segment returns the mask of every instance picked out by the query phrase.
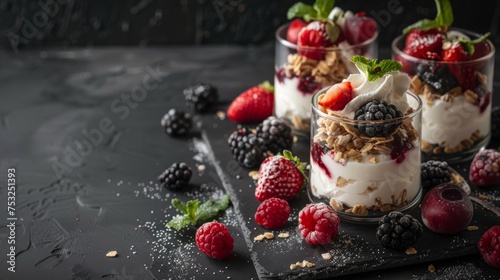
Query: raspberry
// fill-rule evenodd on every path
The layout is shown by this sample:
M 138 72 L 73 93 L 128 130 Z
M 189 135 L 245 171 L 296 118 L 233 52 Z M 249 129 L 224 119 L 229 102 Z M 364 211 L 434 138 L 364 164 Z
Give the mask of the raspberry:
M 388 120 L 403 117 L 403 113 L 398 110 L 393 104 L 389 104 L 384 100 L 377 100 L 375 99 L 363 104 L 360 108 L 356 110 L 355 115 L 355 120 L 364 121 L 373 121 Z M 355 126 L 359 131 L 371 137 L 386 136 L 395 131 L 399 124 L 398 122 L 390 122 L 388 123 L 363 123 Z
M 500 268 L 500 226 L 496 225 L 485 232 L 480 239 L 478 243 L 478 248 L 484 259 L 488 264 L 496 268 Z
M 174 163 L 161 174 L 158 177 L 158 179 L 162 185 L 169 189 L 173 190 L 177 190 L 181 188 L 187 184 L 191 178 L 192 174 L 191 168 L 187 166 L 187 164 L 183 162 L 179 163 Z
M 184 89 L 183 93 L 185 97 L 186 102 L 189 108 L 201 113 L 207 111 L 208 107 L 212 104 L 216 102 L 218 98 L 217 88 L 212 85 L 204 83 L 199 83 Z
M 445 162 L 434 160 L 430 160 L 421 164 L 421 183 L 424 189 L 429 189 L 443 183 L 449 182 L 451 179 L 450 174 L 448 168 L 448 164 Z
M 500 153 L 495 150 L 491 149 L 487 149 L 479 152 L 474 158 L 471 164 L 470 169 L 469 177 L 472 183 L 478 186 L 485 186 L 494 184 L 500 182 Z
M 274 116 L 270 116 L 256 127 L 256 135 L 263 140 L 265 147 L 266 145 L 267 150 L 274 154 L 280 153 L 284 150 L 291 150 L 293 141 L 293 136 L 292 131 L 289 125 L 284 121 Z
M 340 220 L 339 218 L 333 209 L 324 203 L 319 203 L 315 204 L 307 204 L 299 213 L 299 229 L 306 242 L 311 245 L 322 245 L 330 243 L 337 234 L 339 226 Z
M 166 133 L 173 136 L 178 136 L 185 135 L 191 129 L 192 125 L 192 121 L 191 117 L 189 113 L 184 113 L 183 111 L 179 111 L 175 109 L 170 109 L 167 114 L 164 115 L 161 120 L 161 124 L 164 128 Z
M 227 227 L 223 224 L 214 221 L 205 223 L 197 230 L 195 238 L 197 246 L 202 252 L 211 257 L 217 259 L 223 259 L 229 255 L 233 249 L 234 244 L 234 240 L 229 232 Z
M 287 201 L 280 198 L 270 198 L 263 201 L 259 206 L 255 214 L 255 219 L 258 224 L 266 228 L 271 229 L 276 229 L 284 225 L 287 221 L 289 217 L 290 213 L 290 208 Z
M 423 232 L 422 225 L 413 217 L 407 214 L 406 215 L 398 211 L 393 211 L 382 217 L 379 222 L 379 226 L 376 232 L 376 237 L 382 245 L 396 249 L 403 250 L 416 243 L 417 240 L 422 236 Z

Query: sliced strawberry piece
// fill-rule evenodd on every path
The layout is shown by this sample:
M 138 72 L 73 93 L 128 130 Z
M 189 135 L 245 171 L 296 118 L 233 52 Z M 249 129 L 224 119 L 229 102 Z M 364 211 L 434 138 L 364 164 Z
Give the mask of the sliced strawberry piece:
M 473 65 L 466 63 L 461 63 L 457 64 L 453 62 L 461 62 L 466 60 L 469 55 L 465 51 L 460 43 L 456 41 L 451 42 L 447 42 L 443 45 L 443 49 L 442 53 L 443 61 L 448 62 L 452 62 L 449 66 L 450 70 L 464 91 L 468 89 L 474 89 L 476 82 L 475 73 L 475 68 Z
M 308 24 L 303 21 L 303 20 L 297 18 L 292 21 L 288 27 L 286 37 L 287 41 L 288 41 L 294 44 L 297 44 L 298 36 L 299 32 Z
M 332 86 L 326 93 L 319 101 L 318 104 L 331 110 L 342 110 L 345 106 L 352 98 L 352 87 L 351 83 L 347 81 L 347 82 L 338 83 Z
M 236 122 L 256 122 L 261 121 L 272 115 L 274 104 L 274 87 L 267 81 L 259 85 L 251 88 L 242 93 L 237 97 L 233 101 L 229 107 L 227 113 L 228 118 Z
M 337 26 L 327 22 L 313 21 L 300 31 L 298 35 L 298 39 L 297 43 L 298 47 L 298 53 L 307 57 L 311 59 L 318 60 L 322 60 L 326 55 L 325 48 L 332 47 L 337 42 L 340 37 L 340 30 Z
M 426 34 L 415 39 L 409 42 L 406 46 L 403 52 L 413 57 L 419 58 L 428 59 L 433 56 L 432 53 L 440 54 L 443 42 L 443 35 L 439 33 L 435 34 Z M 431 55 L 427 54 L 431 52 Z
M 363 13 L 359 13 L 355 16 L 346 18 L 344 30 L 344 35 L 346 39 L 350 45 L 354 45 L 362 43 L 368 40 L 374 36 L 377 30 L 377 24 L 374 19 L 368 17 L 360 16 Z

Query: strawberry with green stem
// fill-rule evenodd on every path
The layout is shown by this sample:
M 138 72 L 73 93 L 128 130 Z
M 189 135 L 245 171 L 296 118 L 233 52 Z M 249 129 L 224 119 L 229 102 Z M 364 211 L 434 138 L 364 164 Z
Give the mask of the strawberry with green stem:
M 228 108 L 227 113 L 228 118 L 236 122 L 258 122 L 263 120 L 272 115 L 274 106 L 274 87 L 267 81 L 264 82 L 245 91 L 235 98 Z

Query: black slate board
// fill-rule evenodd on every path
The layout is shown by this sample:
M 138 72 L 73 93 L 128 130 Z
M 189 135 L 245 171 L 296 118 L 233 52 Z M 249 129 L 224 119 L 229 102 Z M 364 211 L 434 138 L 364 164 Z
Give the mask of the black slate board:
M 450 236 L 436 234 L 424 227 L 424 234 L 415 246 L 418 254 L 410 255 L 403 252 L 383 247 L 375 238 L 376 225 L 361 225 L 342 221 L 338 235 L 333 242 L 325 246 L 310 246 L 302 238 L 297 228 L 297 214 L 309 201 L 305 187 L 297 197 L 289 201 L 292 210 L 288 223 L 282 228 L 273 232 L 276 237 L 281 232 L 288 232 L 291 236 L 286 239 L 277 238 L 258 242 L 253 241 L 254 237 L 265 232 L 269 231 L 257 224 L 254 219 L 255 211 L 260 203 L 254 197 L 255 182 L 247 174 L 251 169 L 245 169 L 244 176 L 238 178 L 232 175 L 228 166 L 234 169 L 235 162 L 227 145 L 227 139 L 230 133 L 236 129 L 237 125 L 228 119 L 216 120 L 204 119 L 203 134 L 212 147 L 214 151 L 219 174 L 223 178 L 223 183 L 232 197 L 234 208 L 244 222 L 241 226 L 258 274 L 261 279 L 317 279 L 359 273 L 422 263 L 429 263 L 433 261 L 469 255 L 479 258 L 477 243 L 482 234 L 489 228 L 498 223 L 498 217 L 474 203 L 474 216 L 470 225 L 478 226 L 478 230 L 474 231 L 465 230 L 459 234 Z M 300 140 L 294 144 L 292 151 L 303 161 L 309 162 L 309 140 Z M 298 268 L 291 270 L 290 265 L 305 260 L 310 261 L 316 265 L 312 268 Z M 408 212 L 422 223 L 420 209 L 417 207 Z M 465 175 L 469 162 L 453 166 Z M 330 260 L 323 260 L 321 254 L 328 252 L 334 257 Z M 473 187 L 473 194 L 479 191 Z M 256 124 L 248 126 L 253 128 Z

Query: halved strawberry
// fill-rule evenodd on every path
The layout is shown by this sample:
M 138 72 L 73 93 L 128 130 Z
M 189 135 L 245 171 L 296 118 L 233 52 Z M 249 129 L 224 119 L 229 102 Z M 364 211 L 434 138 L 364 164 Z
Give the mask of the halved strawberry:
M 311 59 L 318 60 L 322 60 L 326 53 L 324 48 L 332 47 L 337 41 L 339 39 L 340 29 L 335 25 L 330 22 L 314 21 L 310 23 L 299 32 L 298 37 L 297 46 L 298 44 L 298 53 L 307 57 Z
M 344 29 L 344 35 L 349 44 L 353 45 L 362 43 L 368 40 L 374 36 L 377 30 L 377 24 L 374 19 L 368 17 L 364 17 L 364 13 L 359 13 L 354 16 L 346 18 Z
M 411 44 L 414 41 L 421 37 L 428 35 L 432 35 L 439 34 L 440 32 L 438 29 L 434 28 L 432 29 L 426 30 L 414 29 L 409 32 L 406 37 L 405 42 L 405 46 L 407 46 Z
M 403 52 L 413 57 L 426 59 L 430 59 L 439 60 L 442 47 L 443 41 L 444 36 L 440 33 L 428 33 L 415 38 L 406 45 Z M 412 37 L 417 35 L 415 33 Z
M 228 109 L 227 114 L 228 118 L 237 122 L 256 122 L 261 121 L 272 115 L 274 104 L 274 87 L 267 81 L 259 85 L 252 87 L 241 94 L 233 100 Z
M 291 21 L 291 22 L 288 27 L 286 37 L 287 41 L 288 41 L 294 44 L 297 44 L 298 39 L 298 35 L 301 30 L 308 24 L 304 22 L 304 21 L 298 18 Z
M 346 81 L 347 82 L 338 83 L 332 86 L 326 93 L 317 103 L 322 106 L 331 110 L 342 110 L 345 106 L 352 98 L 352 86 L 350 82 Z
M 467 63 L 456 64 L 454 63 L 449 65 L 450 70 L 464 91 L 468 89 L 473 89 L 476 83 L 475 72 L 474 66 Z M 446 62 L 461 62 L 466 60 L 469 55 L 465 51 L 462 46 L 460 42 L 456 41 L 448 42 L 443 44 L 442 56 L 442 60 Z

